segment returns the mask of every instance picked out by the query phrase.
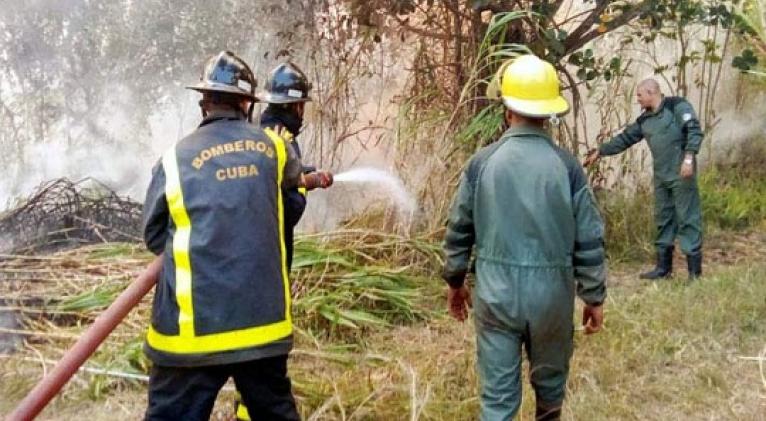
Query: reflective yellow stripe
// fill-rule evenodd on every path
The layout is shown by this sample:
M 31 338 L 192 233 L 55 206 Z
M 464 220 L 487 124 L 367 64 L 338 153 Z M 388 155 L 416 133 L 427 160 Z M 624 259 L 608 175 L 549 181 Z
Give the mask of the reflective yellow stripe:
M 246 421 L 250 421 L 251 419 L 249 415 L 249 413 L 247 409 L 244 405 L 243 403 L 239 402 L 237 407 L 236 416 L 238 420 Z
M 194 337 L 168 336 L 155 331 L 151 326 L 147 335 L 147 341 L 152 348 L 178 354 L 212 353 L 246 348 L 264 345 L 289 336 L 292 332 L 292 325 L 290 320 L 285 320 L 268 325 Z
M 301 187 L 297 189 L 299 193 L 300 194 L 305 197 L 307 194 L 307 189 L 305 187 Z
M 262 326 L 199 336 L 194 335 L 192 296 L 192 276 L 189 255 L 189 241 L 191 230 L 191 223 L 183 203 L 183 197 L 174 147 L 163 156 L 163 165 L 166 175 L 166 194 L 171 216 L 176 226 L 176 231 L 173 244 L 173 254 L 176 266 L 176 297 L 179 308 L 179 335 L 163 335 L 150 326 L 147 335 L 147 343 L 154 349 L 177 354 L 212 353 L 247 348 L 266 344 L 288 337 L 292 332 L 291 303 L 289 280 L 287 274 L 286 253 L 284 239 L 284 213 L 281 186 L 287 155 L 284 141 L 270 130 L 266 130 L 270 139 L 274 142 L 277 153 L 277 193 L 279 241 L 281 254 L 281 268 L 285 300 L 285 320 Z
M 287 158 L 286 142 L 271 129 L 265 127 L 264 131 L 274 144 L 277 154 L 278 169 L 277 180 L 277 192 L 279 239 L 281 259 L 281 265 L 284 288 L 286 313 L 285 318 L 291 324 L 291 302 L 290 285 L 288 276 L 284 228 L 284 207 L 281 187 Z
M 166 197 L 171 217 L 176 228 L 173 241 L 173 256 L 176 269 L 175 274 L 175 280 L 176 298 L 179 309 L 178 321 L 180 336 L 185 337 L 194 336 L 194 324 L 192 290 L 192 275 L 189 254 L 189 245 L 192 226 L 185 207 L 178 168 L 175 145 L 163 155 L 162 161 L 166 177 Z

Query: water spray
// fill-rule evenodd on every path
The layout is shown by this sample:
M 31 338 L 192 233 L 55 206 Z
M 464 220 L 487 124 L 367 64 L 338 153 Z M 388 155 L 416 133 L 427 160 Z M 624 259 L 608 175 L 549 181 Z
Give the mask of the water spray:
M 408 215 L 412 215 L 415 211 L 417 207 L 416 201 L 406 188 L 400 179 L 387 171 L 370 167 L 364 167 L 353 169 L 339 173 L 334 176 L 334 182 L 341 183 L 372 183 L 379 184 L 389 192 L 401 212 Z

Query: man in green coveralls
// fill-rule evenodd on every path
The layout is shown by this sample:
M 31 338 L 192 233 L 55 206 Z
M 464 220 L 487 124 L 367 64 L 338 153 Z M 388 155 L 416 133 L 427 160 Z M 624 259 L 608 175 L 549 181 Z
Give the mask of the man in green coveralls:
M 546 121 L 566 113 L 570 107 L 560 95 L 558 78 L 552 65 L 530 54 L 516 59 L 503 70 L 499 88 L 506 109 L 505 118 L 510 127 L 497 142 L 481 150 L 472 157 L 464 173 L 453 202 L 444 243 L 446 258 L 443 277 L 449 285 L 448 299 L 449 311 L 458 320 L 465 320 L 471 295 L 464 283 L 474 245 L 476 250 L 476 281 L 473 300 L 481 391 L 481 420 L 510 420 L 517 414 L 521 401 L 521 354 L 523 345 L 530 362 L 530 379 L 536 395 L 536 420 L 558 420 L 560 416 L 573 346 L 573 315 L 575 293 L 586 303 L 582 320 L 587 334 L 599 331 L 603 321 L 602 305 L 606 297 L 603 225 L 582 167 L 572 154 L 556 146 L 544 128 Z
M 599 157 L 618 154 L 645 138 L 652 152 L 654 172 L 656 240 L 657 260 L 655 269 L 640 275 L 642 279 L 662 279 L 672 276 L 672 264 L 675 239 L 678 235 L 681 249 L 687 257 L 689 279 L 698 278 L 702 273 L 702 223 L 701 206 L 696 176 L 696 156 L 699 151 L 703 136 L 699 121 L 691 104 L 682 97 L 664 97 L 657 82 L 651 78 L 638 83 L 637 100 L 644 112 L 621 133 L 590 152 L 584 163 L 586 167 L 597 161 Z

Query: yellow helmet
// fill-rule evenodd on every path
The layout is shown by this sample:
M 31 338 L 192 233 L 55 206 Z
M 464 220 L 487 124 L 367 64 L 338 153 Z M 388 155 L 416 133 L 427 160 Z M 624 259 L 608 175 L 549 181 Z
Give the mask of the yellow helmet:
M 563 115 L 569 111 L 569 104 L 560 94 L 559 81 L 554 67 L 549 63 L 533 55 L 524 55 L 515 59 L 504 68 L 500 82 L 500 92 L 504 105 L 511 110 L 523 116 L 535 118 L 544 118 Z

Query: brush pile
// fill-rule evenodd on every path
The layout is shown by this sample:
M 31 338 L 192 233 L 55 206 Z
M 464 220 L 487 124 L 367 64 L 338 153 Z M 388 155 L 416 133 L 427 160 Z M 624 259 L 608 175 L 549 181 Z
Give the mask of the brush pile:
M 63 178 L 48 182 L 42 185 L 28 198 L 12 209 L 0 214 L 0 253 L 16 253 L 47 252 L 99 242 L 126 241 L 135 241 L 140 239 L 142 205 L 128 198 L 120 196 L 103 184 L 93 179 L 87 179 L 76 182 Z

